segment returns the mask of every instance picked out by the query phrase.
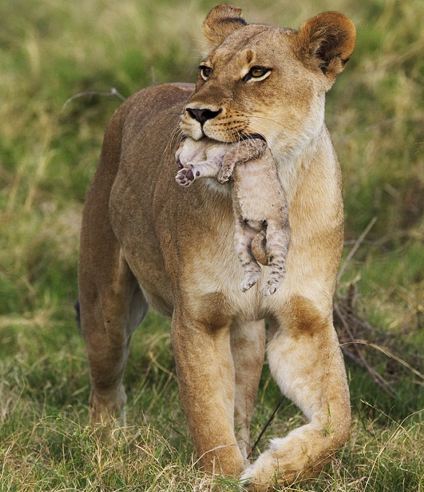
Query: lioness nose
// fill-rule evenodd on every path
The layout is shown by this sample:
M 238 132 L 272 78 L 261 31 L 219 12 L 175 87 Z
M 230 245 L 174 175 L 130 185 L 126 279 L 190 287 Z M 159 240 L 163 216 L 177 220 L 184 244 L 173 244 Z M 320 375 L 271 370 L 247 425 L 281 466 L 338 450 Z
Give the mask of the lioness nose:
M 204 109 L 192 108 L 186 108 L 187 111 L 192 118 L 196 120 L 201 124 L 205 123 L 207 120 L 215 118 L 218 114 L 220 114 L 222 110 L 220 109 L 217 111 L 213 111 L 209 109 L 205 108 Z

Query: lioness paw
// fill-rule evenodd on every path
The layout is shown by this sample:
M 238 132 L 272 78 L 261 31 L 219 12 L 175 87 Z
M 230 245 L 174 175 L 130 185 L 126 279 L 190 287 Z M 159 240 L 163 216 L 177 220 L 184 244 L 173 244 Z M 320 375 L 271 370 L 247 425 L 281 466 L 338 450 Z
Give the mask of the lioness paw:
M 246 468 L 240 478 L 241 483 L 250 491 L 255 492 L 264 492 L 269 490 L 275 480 L 276 476 L 275 476 L 278 469 L 278 463 L 269 451 L 265 451 L 256 461 L 256 462 Z

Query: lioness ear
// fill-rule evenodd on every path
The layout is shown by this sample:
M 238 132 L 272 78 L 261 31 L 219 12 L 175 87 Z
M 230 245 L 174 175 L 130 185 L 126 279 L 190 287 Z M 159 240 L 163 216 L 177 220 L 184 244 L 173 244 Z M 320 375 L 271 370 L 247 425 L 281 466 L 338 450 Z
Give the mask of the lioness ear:
M 352 53 L 355 45 L 356 34 L 356 30 L 352 21 L 341 13 L 335 12 L 326 12 L 318 15 L 305 22 L 300 28 L 295 38 L 296 50 L 298 55 L 304 63 L 310 66 L 318 68 L 328 77 L 334 79 L 337 74 L 341 72 Z
M 226 37 L 236 30 L 246 25 L 246 21 L 241 16 L 241 9 L 224 4 L 222 4 L 213 8 L 209 13 L 203 23 L 203 32 L 211 48 L 217 47 L 223 42 Z

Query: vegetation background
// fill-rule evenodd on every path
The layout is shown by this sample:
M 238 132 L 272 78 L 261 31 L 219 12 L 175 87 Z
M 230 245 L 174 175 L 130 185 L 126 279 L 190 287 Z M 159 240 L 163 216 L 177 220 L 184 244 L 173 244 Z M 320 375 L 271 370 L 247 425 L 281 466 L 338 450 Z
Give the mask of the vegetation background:
M 113 447 L 99 443 L 87 425 L 88 374 L 82 341 L 74 320 L 73 304 L 77 296 L 78 231 L 85 192 L 95 168 L 106 123 L 121 99 L 110 91 L 112 87 L 124 97 L 147 85 L 168 81 L 193 81 L 199 59 L 201 21 L 215 1 L 149 0 L 1 0 L 0 5 L 0 205 L 0 491 L 174 491 L 209 490 L 212 481 L 197 470 L 179 402 L 170 345 L 168 321 L 152 313 L 134 338 L 126 380 L 128 391 L 128 424 Z M 422 371 L 424 346 L 424 222 L 423 99 L 424 75 L 424 2 L 420 0 L 301 0 L 238 1 L 248 20 L 292 26 L 323 10 L 340 10 L 352 18 L 358 26 L 358 43 L 353 58 L 327 98 L 327 121 L 343 168 L 346 211 L 346 254 L 374 217 L 376 222 L 345 269 L 338 288 L 341 297 L 352 283 L 356 288 L 355 311 L 376 328 L 369 341 L 381 343 Z M 391 382 L 392 397 L 374 384 L 367 372 L 348 362 L 354 421 L 352 440 L 318 479 L 286 490 L 343 491 L 424 491 L 423 381 L 392 358 L 378 357 L 368 348 L 367 359 Z M 265 367 L 253 428 L 255 437 L 281 397 Z M 282 435 L 302 420 L 293 405 L 286 401 L 258 447 L 263 449 L 269 436 Z M 234 482 L 221 479 L 218 490 L 238 490 Z M 87 95 L 69 100 L 71 96 L 88 90 L 103 94 Z

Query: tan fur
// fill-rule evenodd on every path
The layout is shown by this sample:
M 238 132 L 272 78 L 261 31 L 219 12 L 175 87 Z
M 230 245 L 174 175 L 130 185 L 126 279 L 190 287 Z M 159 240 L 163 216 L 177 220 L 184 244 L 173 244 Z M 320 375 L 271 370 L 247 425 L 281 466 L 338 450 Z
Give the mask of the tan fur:
M 171 333 L 182 403 L 201 464 L 206 470 L 241 476 L 259 490 L 265 490 L 275 481 L 288 482 L 317 470 L 348 437 L 350 417 L 349 397 L 343 362 L 331 317 L 336 273 L 342 248 L 343 214 L 339 166 L 324 121 L 325 94 L 354 43 L 351 26 L 341 14 L 318 18 L 324 26 L 319 49 L 299 50 L 305 44 L 304 27 L 300 32 L 260 25 L 225 22 L 225 6 L 205 22 L 210 30 L 221 33 L 224 38 L 210 38 L 214 47 L 205 61 L 214 69 L 208 81 L 199 79 L 197 85 L 171 84 L 148 88 L 132 96 L 117 110 L 105 134 L 102 157 L 87 198 L 83 217 L 79 279 L 82 326 L 87 346 L 92 386 L 91 409 L 93 422 L 120 416 L 125 399 L 122 378 L 132 331 L 140 323 L 149 305 L 172 317 Z M 179 113 L 183 132 L 196 140 L 204 135 L 225 142 L 235 142 L 241 133 L 263 135 L 272 153 L 289 205 L 291 236 L 285 281 L 274 296 L 261 296 L 263 278 L 245 294 L 238 289 L 243 273 L 233 247 L 234 224 L 230 196 L 225 186 L 196 182 L 188 192 L 175 184 L 175 152 L 178 142 Z M 244 471 L 250 419 L 262 362 L 264 317 L 272 322 L 272 337 L 267 349 L 270 369 L 282 392 L 296 403 L 306 416 L 307 423 L 283 438 L 274 439 L 268 449 Z M 202 125 L 188 116 L 186 106 L 222 111 Z M 253 65 L 272 67 L 271 75 L 261 82 L 241 80 Z M 344 35 L 336 37 L 340 45 L 322 42 L 335 27 Z M 222 30 L 221 22 L 234 28 Z M 311 56 L 318 60 L 314 67 Z
M 241 17 L 241 9 L 226 5 L 219 5 L 212 9 L 209 13 L 203 24 L 203 31 L 206 38 L 212 45 L 220 44 L 225 38 L 235 30 L 246 24 L 246 22 Z

